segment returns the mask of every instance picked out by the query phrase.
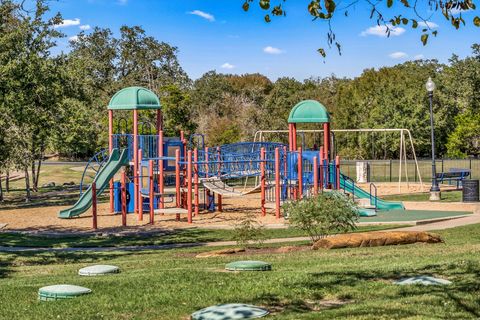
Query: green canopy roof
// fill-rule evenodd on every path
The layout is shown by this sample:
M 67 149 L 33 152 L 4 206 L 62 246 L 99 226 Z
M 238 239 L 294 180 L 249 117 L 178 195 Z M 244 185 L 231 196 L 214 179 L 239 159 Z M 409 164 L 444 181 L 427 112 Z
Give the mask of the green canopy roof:
M 322 104 L 317 101 L 313 100 L 304 100 L 297 104 L 291 111 L 288 119 L 288 123 L 329 123 L 330 119 L 329 114 L 327 110 Z
M 129 87 L 121 90 L 116 93 L 111 99 L 108 106 L 108 109 L 113 110 L 137 110 L 156 109 L 160 109 L 161 107 L 159 99 L 153 92 L 145 88 L 139 87 Z

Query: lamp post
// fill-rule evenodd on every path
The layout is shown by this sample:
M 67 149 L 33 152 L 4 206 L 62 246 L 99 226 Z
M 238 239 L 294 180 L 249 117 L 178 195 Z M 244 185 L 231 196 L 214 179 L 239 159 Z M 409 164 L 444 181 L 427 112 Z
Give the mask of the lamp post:
M 426 84 L 426 89 L 429 95 L 430 113 L 431 138 L 432 160 L 432 183 L 430 191 L 430 201 L 440 201 L 440 189 L 437 181 L 436 174 L 435 151 L 435 138 L 434 131 L 433 108 L 433 93 L 435 89 L 435 85 L 430 76 Z

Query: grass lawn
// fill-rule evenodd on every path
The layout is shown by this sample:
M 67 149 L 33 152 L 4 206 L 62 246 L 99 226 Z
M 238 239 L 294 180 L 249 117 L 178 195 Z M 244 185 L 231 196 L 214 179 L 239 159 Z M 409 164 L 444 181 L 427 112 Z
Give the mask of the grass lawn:
M 464 211 L 437 211 L 415 210 L 392 210 L 388 211 L 378 211 L 376 216 L 368 217 L 362 217 L 358 220 L 361 222 L 389 222 L 394 221 L 400 223 L 403 221 L 417 221 L 435 219 L 440 219 L 448 217 L 462 216 L 465 215 L 472 214 L 472 212 Z
M 416 193 L 414 194 L 389 195 L 380 197 L 383 199 L 390 201 L 429 201 L 430 193 Z M 458 202 L 462 201 L 462 191 L 445 191 L 441 193 L 441 202 Z
M 170 243 L 191 243 L 235 240 L 235 236 L 234 231 L 230 230 L 189 228 L 187 229 L 178 229 L 162 234 L 127 236 L 97 236 L 93 235 L 56 237 L 34 236 L 30 235 L 7 233 L 0 233 L 0 246 L 50 247 L 54 248 L 69 247 L 108 247 L 131 246 L 158 245 Z M 292 228 L 284 229 L 263 229 L 265 239 L 295 237 L 307 236 L 301 229 Z M 356 232 L 372 231 L 389 229 L 401 227 L 403 225 L 363 226 L 358 227 Z
M 215 304 L 240 302 L 264 306 L 275 312 L 266 319 L 435 319 L 478 319 L 480 315 L 480 257 L 477 253 L 480 249 L 480 224 L 438 232 L 445 238 L 446 244 L 421 244 L 385 247 L 346 249 L 326 251 L 295 251 L 288 253 L 262 253 L 217 258 L 195 259 L 194 254 L 208 248 L 195 248 L 156 252 L 21 253 L 0 255 L 0 319 L 188 319 L 188 315 L 201 308 Z M 51 302 L 37 302 L 37 290 L 43 286 L 63 283 L 81 285 L 93 289 L 93 294 L 71 300 Z M 269 261 L 273 266 L 272 272 L 223 273 L 224 264 L 238 259 L 251 259 Z M 449 286 L 395 286 L 391 281 L 407 275 L 431 274 L 451 280 L 453 284 Z M 112 264 L 121 267 L 121 274 L 99 277 L 80 277 L 76 275 L 77 269 L 93 263 Z M 332 300 L 343 300 L 349 303 L 335 308 L 323 307 L 324 303 Z

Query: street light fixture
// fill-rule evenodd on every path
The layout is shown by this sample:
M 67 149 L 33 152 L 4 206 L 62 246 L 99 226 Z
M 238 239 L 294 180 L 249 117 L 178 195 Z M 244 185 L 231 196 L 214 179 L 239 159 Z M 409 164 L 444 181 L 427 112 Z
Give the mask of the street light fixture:
M 435 138 L 434 131 L 433 108 L 433 93 L 436 87 L 434 82 L 432 80 L 430 76 L 426 84 L 426 89 L 428 93 L 429 97 L 430 109 L 430 115 L 431 137 L 432 161 L 432 185 L 430 191 L 430 201 L 440 201 L 440 190 L 436 176 L 435 150 Z

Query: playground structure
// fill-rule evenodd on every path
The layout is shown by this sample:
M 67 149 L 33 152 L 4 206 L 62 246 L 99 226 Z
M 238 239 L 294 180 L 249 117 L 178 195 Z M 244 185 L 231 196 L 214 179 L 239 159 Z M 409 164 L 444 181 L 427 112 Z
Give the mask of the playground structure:
M 336 154 L 336 146 L 335 133 L 342 133 L 346 134 L 359 133 L 369 133 L 373 135 L 375 133 L 399 133 L 399 157 L 398 180 L 398 190 L 400 191 L 402 183 L 403 174 L 407 188 L 409 187 L 409 180 L 407 152 L 407 147 L 408 145 L 415 165 L 415 170 L 420 183 L 421 189 L 423 189 L 423 181 L 421 175 L 413 141 L 412 135 L 409 129 L 401 128 L 365 128 L 363 129 L 339 129 L 331 130 L 330 143 Z M 284 135 L 290 132 L 287 130 L 257 130 L 254 135 L 254 142 L 259 142 L 266 141 L 266 136 L 277 135 Z M 306 129 L 302 130 L 297 130 L 297 134 L 300 138 L 302 148 L 305 149 L 306 145 L 306 134 L 323 134 L 325 130 Z
M 73 218 L 85 212 L 92 206 L 96 213 L 96 197 L 109 188 L 110 213 L 123 213 L 122 225 L 126 225 L 126 213 L 133 212 L 141 221 L 147 212 L 150 223 L 154 224 L 155 214 L 174 215 L 177 220 L 186 214 L 188 223 L 192 223 L 194 217 L 205 211 L 222 211 L 222 197 L 239 197 L 260 190 L 260 213 L 265 217 L 268 208 L 274 209 L 275 216 L 280 219 L 282 204 L 330 190 L 342 190 L 350 195 L 362 206 L 360 213 L 364 216 L 372 216 L 378 210 L 403 209 L 403 204 L 383 201 L 376 196 L 376 186 L 371 184 L 369 193 L 355 185 L 355 181 L 341 173 L 341 163 L 331 143 L 330 117 L 325 107 L 317 101 L 309 100 L 303 101 L 294 106 L 289 116 L 288 144 L 273 142 L 243 142 L 207 148 L 201 135 L 193 135 L 187 140 L 181 131 L 179 137 L 163 137 L 161 104 L 157 96 L 149 90 L 138 87 L 130 87 L 120 91 L 113 96 L 108 106 L 109 124 L 109 138 L 108 157 L 102 152 L 93 157 L 85 169 L 95 172 L 93 181 L 74 206 L 59 213 L 59 218 Z M 318 150 L 305 150 L 297 145 L 297 124 L 312 123 L 322 125 L 323 143 Z M 112 113 L 117 110 L 133 111 L 132 133 L 114 133 L 114 118 Z M 156 134 L 139 134 L 139 114 L 140 110 L 156 110 Z M 230 182 L 237 182 L 254 176 L 257 183 L 249 190 L 241 190 L 230 186 Z M 121 121 L 126 125 L 127 121 L 121 117 L 117 122 L 117 132 Z M 120 172 L 120 181 L 114 181 L 115 175 Z

